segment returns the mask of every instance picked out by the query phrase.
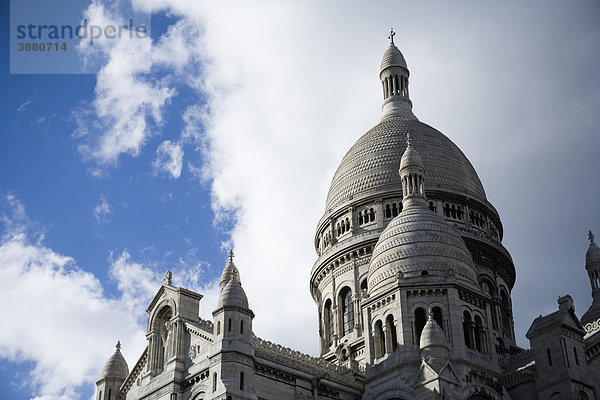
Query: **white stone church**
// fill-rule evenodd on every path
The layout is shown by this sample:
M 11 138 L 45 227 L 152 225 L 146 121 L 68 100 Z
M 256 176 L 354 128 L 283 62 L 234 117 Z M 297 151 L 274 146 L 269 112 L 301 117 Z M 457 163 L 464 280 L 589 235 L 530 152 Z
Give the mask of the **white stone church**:
M 254 336 L 253 317 L 232 252 L 220 279 L 221 293 L 211 322 L 198 318 L 201 294 L 172 286 L 170 271 L 147 309 L 147 347 L 130 370 L 117 345 L 97 382 L 96 400 L 228 400 L 249 399 L 272 400 L 313 399 L 368 400 L 475 399 L 554 400 L 563 399 L 600 400 L 600 251 L 591 232 L 585 267 L 591 281 L 593 304 L 580 320 L 575 313 L 571 296 L 559 297 L 557 312 L 536 318 L 527 333 L 531 349 L 521 349 L 515 342 L 511 297 L 516 275 L 511 255 L 502 244 L 503 229 L 499 214 L 489 200 L 474 168 L 458 147 L 441 132 L 416 119 L 409 96 L 409 70 L 402 54 L 394 44 L 392 31 L 390 47 L 384 53 L 379 76 L 384 94 L 381 121 L 358 139 L 343 158 L 332 180 L 323 216 L 317 224 L 314 243 L 318 257 L 311 271 L 310 290 L 319 314 L 320 358 L 312 357 Z

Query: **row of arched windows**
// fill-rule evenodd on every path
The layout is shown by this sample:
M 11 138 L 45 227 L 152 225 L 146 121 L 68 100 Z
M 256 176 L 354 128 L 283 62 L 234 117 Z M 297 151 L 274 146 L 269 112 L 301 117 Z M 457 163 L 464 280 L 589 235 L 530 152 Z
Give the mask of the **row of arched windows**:
M 337 221 L 336 228 L 337 236 L 339 236 L 350 230 L 350 222 L 348 218 L 345 218 L 338 222 Z
M 464 218 L 464 210 L 458 205 L 448 203 L 444 203 L 444 207 L 443 208 L 445 217 L 459 220 L 463 220 Z
M 396 217 L 402 210 L 402 203 L 400 202 L 398 203 L 394 202 L 390 204 L 386 204 L 385 207 L 384 214 L 386 219 L 387 218 Z
M 340 291 L 338 299 L 338 307 L 341 312 L 339 323 L 339 336 L 342 337 L 350 333 L 354 329 L 355 323 L 353 299 L 351 289 L 346 286 Z M 333 305 L 331 299 L 328 299 L 325 303 L 323 315 L 325 339 L 328 347 L 332 347 L 335 331 L 335 314 L 332 307 Z
M 380 358 L 387 354 L 391 353 L 397 349 L 397 336 L 396 327 L 394 323 L 394 317 L 390 314 L 385 319 L 385 330 L 384 327 L 384 323 L 380 320 L 376 321 L 374 327 L 374 344 L 375 358 Z
M 483 353 L 485 352 L 485 333 L 482 320 L 477 314 L 473 319 L 468 311 L 464 311 L 463 316 L 463 330 L 464 342 L 466 347 L 477 351 Z
M 486 226 L 486 221 L 484 217 L 482 216 L 476 211 L 471 210 L 469 214 L 469 218 L 471 223 L 480 228 L 484 229 Z
M 373 208 L 369 208 L 363 210 L 358 213 L 358 223 L 359 225 L 363 225 L 368 223 L 373 222 L 376 220 L 376 214 L 374 209 Z

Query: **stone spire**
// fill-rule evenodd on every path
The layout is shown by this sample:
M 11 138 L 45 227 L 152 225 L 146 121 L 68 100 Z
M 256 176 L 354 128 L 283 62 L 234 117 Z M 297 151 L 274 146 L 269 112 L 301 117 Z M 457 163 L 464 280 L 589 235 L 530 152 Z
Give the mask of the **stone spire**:
M 224 269 L 221 276 L 220 283 L 221 290 L 223 290 L 227 284 L 231 279 L 236 280 L 241 286 L 241 281 L 239 272 L 233 261 L 234 255 L 233 250 L 230 250 L 229 255 L 228 254 L 229 259 L 228 263 Z
M 233 261 L 234 254 L 232 250 L 229 251 L 229 261 L 223 271 L 220 282 L 221 290 L 217 303 L 217 309 L 218 309 L 224 306 L 236 306 L 247 309 L 248 307 L 248 301 L 244 290 L 241 285 L 241 281 L 239 272 Z
M 428 319 L 422 331 L 419 344 L 421 358 L 429 363 L 434 368 L 438 369 L 448 362 L 448 354 L 449 350 L 444 333 L 439 325 L 433 318 L 433 314 L 430 309 L 428 315 Z
M 403 201 L 402 199 L 403 208 L 414 207 L 426 207 L 426 201 L 424 187 L 425 170 L 422 160 L 417 151 L 413 147 L 409 132 L 406 138 L 407 145 L 401 159 L 399 171 L 402 183 Z
M 394 43 L 395 32 L 392 29 L 389 35 L 390 45 L 384 54 L 382 59 L 380 71 L 380 79 L 382 84 L 384 101 L 382 107 L 383 112 L 382 121 L 388 118 L 396 116 L 402 116 L 412 118 L 416 118 L 412 112 L 412 104 L 409 98 L 408 85 L 408 81 L 409 73 L 406 62 L 402 54 Z
M 589 323 L 591 323 L 600 319 L 600 249 L 594 241 L 595 237 L 591 230 L 588 232 L 588 239 L 590 243 L 586 255 L 586 263 L 585 267 L 588 273 L 592 290 L 592 294 L 593 300 L 592 304 L 586 313 L 581 317 L 581 322 L 584 326 Z
M 103 369 L 102 374 L 102 378 L 115 378 L 124 381 L 129 374 L 128 366 L 125 360 L 120 351 L 121 347 L 120 341 L 118 341 L 116 345 L 116 350 L 106 363 Z

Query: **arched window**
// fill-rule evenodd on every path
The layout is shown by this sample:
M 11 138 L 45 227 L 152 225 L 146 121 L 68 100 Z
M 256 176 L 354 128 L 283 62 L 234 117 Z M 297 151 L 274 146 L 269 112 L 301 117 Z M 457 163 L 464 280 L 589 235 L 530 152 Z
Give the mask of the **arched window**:
M 435 320 L 442 330 L 444 330 L 443 319 L 443 313 L 441 308 L 439 307 L 433 307 L 432 311 L 433 313 L 433 319 Z
M 475 346 L 476 350 L 480 352 L 483 352 L 483 326 L 481 318 L 479 316 L 475 316 L 474 320 L 475 322 L 475 328 L 474 332 Z
M 392 206 L 392 214 L 395 218 L 398 214 L 398 209 L 396 203 L 393 203 Z
M 385 335 L 383 329 L 383 325 L 380 319 L 375 324 L 374 340 L 375 348 L 375 358 L 381 358 L 385 353 Z
M 112 400 L 112 389 L 109 389 L 108 394 L 108 400 Z
M 436 213 L 436 208 L 433 202 L 434 201 L 429 201 L 429 209 L 434 213 Z
M 220 335 L 220 330 L 221 326 L 220 321 L 217 321 L 216 332 L 217 335 Z
M 217 374 L 215 371 L 213 374 L 213 384 L 212 391 L 215 392 L 216 392 L 217 388 Z
M 102 391 L 99 391 L 99 395 L 98 400 L 102 400 Z
M 344 287 L 340 293 L 340 303 L 342 306 L 342 336 L 343 336 L 351 332 L 354 327 L 354 312 L 353 308 L 352 295 L 351 291 L 349 287 Z
M 361 291 L 367 291 L 368 287 L 367 280 L 366 278 L 361 282 L 360 289 L 361 287 Z
M 386 327 L 387 339 L 386 341 L 388 344 L 387 352 L 394 352 L 397 348 L 397 337 L 396 328 L 394 324 L 394 318 L 392 315 L 388 315 L 386 319 Z
M 232 320 L 230 317 L 228 320 L 228 331 L 230 332 L 232 329 Z
M 328 299 L 325 304 L 324 311 L 325 332 L 325 336 L 326 342 L 328 347 L 331 347 L 333 343 L 334 327 L 334 319 L 331 307 L 332 307 L 332 303 L 330 299 Z
M 242 319 L 240 322 L 240 334 L 243 334 L 244 332 L 244 322 Z
M 170 321 L 173 316 L 172 308 L 166 304 L 157 312 L 152 322 L 152 328 L 153 334 L 150 338 L 149 346 L 150 352 L 150 364 L 152 367 L 152 374 L 155 375 L 159 374 L 163 371 L 167 361 L 173 353 L 173 349 L 175 345 L 176 337 L 173 333 L 175 332 L 175 324 Z
M 244 372 L 242 372 L 244 371 L 240 372 L 240 378 L 239 382 L 240 386 L 239 387 L 242 392 L 244 389 Z
M 510 329 L 509 323 L 511 316 L 510 306 L 507 294 L 503 289 L 500 294 L 501 300 L 501 319 L 502 327 L 506 329 Z
M 471 336 L 471 332 L 472 322 L 471 315 L 466 311 L 464 311 L 463 316 L 463 328 L 464 342 L 466 347 L 469 348 L 473 348 L 473 342 Z
M 426 323 L 427 319 L 425 310 L 422 308 L 417 308 L 414 313 L 415 317 L 415 331 L 416 343 L 418 346 L 420 339 L 420 337 L 423 329 Z

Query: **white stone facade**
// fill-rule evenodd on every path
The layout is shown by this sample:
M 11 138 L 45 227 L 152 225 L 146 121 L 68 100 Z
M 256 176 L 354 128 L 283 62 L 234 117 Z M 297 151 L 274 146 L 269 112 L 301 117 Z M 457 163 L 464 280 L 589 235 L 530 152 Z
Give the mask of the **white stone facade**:
M 586 262 L 594 303 L 580 321 L 575 314 L 570 296 L 560 297 L 558 311 L 534 321 L 526 336 L 531 340 L 531 350 L 518 348 L 514 334 L 511 293 L 517 275 L 510 254 L 502 244 L 503 228 L 497 211 L 487 199 L 477 173 L 463 153 L 442 133 L 419 121 L 413 114 L 409 93 L 409 70 L 403 56 L 393 43 L 393 31 L 390 46 L 384 54 L 380 75 L 383 92 L 382 121 L 357 140 L 342 161 L 331 183 L 324 215 L 318 223 L 314 242 L 317 258 L 310 275 L 310 290 L 318 309 L 321 357 L 315 358 L 255 337 L 252 328 L 253 315 L 231 256 L 221 278 L 221 294 L 211 322 L 198 318 L 200 294 L 172 286 L 170 273 L 166 273 L 164 282 L 148 308 L 147 347 L 130 372 L 118 348 L 103 370 L 96 396 L 98 400 L 318 399 L 363 400 L 420 399 L 567 399 L 592 400 L 600 397 L 600 252 L 591 233 Z

